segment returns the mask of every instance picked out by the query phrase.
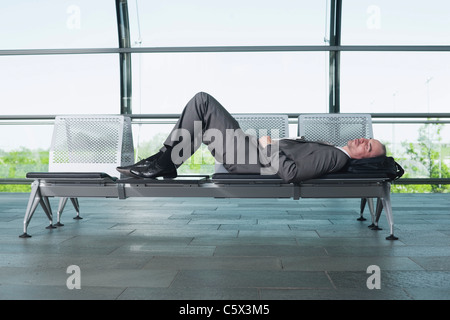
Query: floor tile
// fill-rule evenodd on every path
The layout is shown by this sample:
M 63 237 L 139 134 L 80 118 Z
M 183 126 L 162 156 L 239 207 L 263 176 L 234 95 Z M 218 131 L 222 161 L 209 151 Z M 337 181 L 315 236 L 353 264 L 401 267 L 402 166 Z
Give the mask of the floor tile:
M 383 230 L 374 231 L 368 228 L 371 218 L 367 208 L 364 214 L 367 220 L 363 222 L 358 220 L 360 199 L 234 199 L 192 198 L 80 199 L 82 220 L 72 220 L 76 212 L 68 205 L 62 216 L 64 226 L 49 230 L 44 228 L 50 224 L 41 208 L 37 209 L 28 229 L 33 238 L 23 239 L 18 237 L 23 231 L 23 216 L 29 194 L 13 193 L 0 193 L 0 299 L 53 300 L 133 300 L 298 300 L 323 299 L 354 300 L 358 299 L 383 300 L 389 299 L 408 300 L 450 299 L 450 217 L 448 213 L 450 194 L 393 194 L 394 231 L 399 241 L 386 241 L 389 230 L 384 212 L 380 217 L 379 225 Z M 73 265 L 80 267 L 81 289 L 69 289 L 66 282 L 70 276 L 66 269 Z M 368 288 L 369 266 L 379 267 L 380 290 Z M 57 199 L 51 199 L 52 207 L 57 208 Z

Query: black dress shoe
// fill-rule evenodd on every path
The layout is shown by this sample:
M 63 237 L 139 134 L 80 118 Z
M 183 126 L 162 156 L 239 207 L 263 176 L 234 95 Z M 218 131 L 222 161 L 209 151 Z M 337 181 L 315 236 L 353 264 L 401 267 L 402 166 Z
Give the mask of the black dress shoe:
M 130 173 L 130 169 L 134 168 L 136 166 L 148 165 L 153 159 L 158 159 L 162 153 L 163 152 L 159 152 L 147 158 L 143 159 L 136 163 L 131 165 L 125 166 L 116 167 L 116 170 L 122 174 L 133 177 L 136 177 Z
M 159 165 L 158 161 L 160 154 L 156 154 L 146 159 L 142 160 L 135 164 L 130 166 L 120 167 L 116 168 L 119 172 L 127 176 L 132 177 L 145 178 L 149 179 L 158 177 L 173 178 L 177 177 L 177 171 L 175 166 L 173 163 L 163 166 Z
M 132 165 L 124 166 L 117 167 L 116 170 L 123 174 L 125 174 L 129 173 L 129 170 L 134 167 L 136 166 L 147 165 L 152 161 L 155 159 L 158 159 L 162 154 L 161 150 L 160 152 L 157 153 L 147 158 L 143 159 L 136 163 Z

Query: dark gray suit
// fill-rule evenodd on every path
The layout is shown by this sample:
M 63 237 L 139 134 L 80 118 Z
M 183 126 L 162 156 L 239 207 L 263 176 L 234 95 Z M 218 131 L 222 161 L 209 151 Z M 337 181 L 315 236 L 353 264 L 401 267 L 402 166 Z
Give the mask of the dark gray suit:
M 168 147 L 172 147 L 172 159 L 176 158 L 175 164 L 178 166 L 195 152 L 202 142 L 206 144 L 214 157 L 231 173 L 255 173 L 278 174 L 285 182 L 297 182 L 317 177 L 329 173 L 338 171 L 344 167 L 349 158 L 344 152 L 333 146 L 321 143 L 299 140 L 283 139 L 275 141 L 265 149 L 260 146 L 255 136 L 245 134 L 240 128 L 238 123 L 231 115 L 218 101 L 208 94 L 202 92 L 197 94 L 188 102 L 172 132 L 164 143 L 163 151 Z M 183 143 L 184 147 L 180 147 Z

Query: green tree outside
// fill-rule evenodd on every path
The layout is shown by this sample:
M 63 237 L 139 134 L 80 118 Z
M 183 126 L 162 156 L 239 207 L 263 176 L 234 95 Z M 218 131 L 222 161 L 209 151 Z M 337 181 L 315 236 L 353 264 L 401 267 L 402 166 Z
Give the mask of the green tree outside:
M 20 149 L 8 152 L 0 150 L 0 178 L 25 178 L 27 172 L 38 171 L 36 172 L 44 171 L 42 172 L 48 171 L 49 157 L 49 150 L 32 150 L 22 147 Z M 0 185 L 0 192 L 29 192 L 31 189 L 30 185 L 21 185 L 17 184 L 13 185 Z
M 398 162 L 404 167 L 405 171 L 403 178 L 450 178 L 450 169 L 445 160 L 450 158 L 450 145 L 443 144 L 442 135 L 443 124 L 437 124 L 427 123 L 419 128 L 419 137 L 417 143 L 403 142 L 402 145 L 405 150 L 405 154 L 397 158 Z M 393 192 L 406 193 L 417 192 L 421 193 L 434 192 L 432 193 L 450 192 L 450 185 L 435 185 L 393 185 Z

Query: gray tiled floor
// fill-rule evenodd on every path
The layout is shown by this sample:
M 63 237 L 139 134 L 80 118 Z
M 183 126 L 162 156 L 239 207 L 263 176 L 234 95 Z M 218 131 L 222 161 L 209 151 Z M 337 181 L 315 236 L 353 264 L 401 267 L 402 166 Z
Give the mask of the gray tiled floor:
M 41 209 L 37 210 L 30 224 L 29 232 L 34 237 L 27 239 L 19 238 L 28 194 L 0 194 L 0 299 L 284 299 L 450 299 L 450 194 L 393 194 L 393 207 L 398 241 L 387 241 L 388 229 L 384 215 L 380 219 L 381 232 L 367 229 L 368 222 L 357 222 L 359 200 L 326 199 L 278 200 L 234 199 L 161 198 L 119 200 L 115 199 L 80 199 L 82 221 L 73 220 L 74 210 L 68 206 L 63 217 L 64 226 L 53 230 L 45 229 L 47 222 Z M 66 272 L 69 265 L 78 265 L 81 271 L 81 289 L 68 290 L 66 281 L 70 275 Z M 378 265 L 381 271 L 381 289 L 368 290 L 366 282 L 369 276 L 366 269 L 371 265 Z M 56 200 L 52 199 L 52 206 L 56 208 Z

